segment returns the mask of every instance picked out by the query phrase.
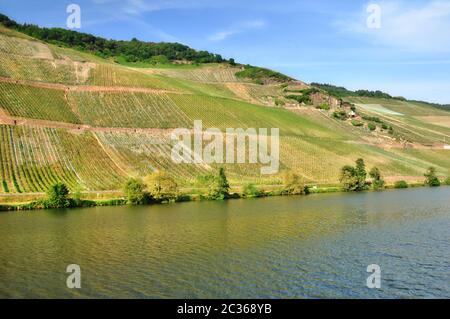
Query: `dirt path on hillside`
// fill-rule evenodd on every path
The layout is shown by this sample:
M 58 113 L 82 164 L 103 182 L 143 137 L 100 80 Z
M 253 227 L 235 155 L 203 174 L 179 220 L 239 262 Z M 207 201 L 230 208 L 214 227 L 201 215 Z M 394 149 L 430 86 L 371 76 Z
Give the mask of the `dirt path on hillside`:
M 63 129 L 74 134 L 81 134 L 87 131 L 90 132 L 132 133 L 142 133 L 163 136 L 170 136 L 174 129 L 148 128 L 130 128 L 108 127 L 95 127 L 84 124 L 77 124 L 47 120 L 33 119 L 10 116 L 4 109 L 0 108 L 0 124 L 25 126 L 40 128 L 48 128 Z M 403 143 L 383 140 L 378 142 L 368 141 L 348 141 L 349 143 L 370 145 L 385 149 L 393 148 L 402 149 L 410 148 L 428 150 L 444 150 L 444 143 L 435 143 L 431 145 L 425 145 L 417 143 L 409 143 L 406 145 Z M 295 113 L 304 113 L 305 111 L 298 108 L 285 108 Z
M 20 117 L 14 117 L 7 114 L 5 110 L 0 108 L 0 124 L 25 126 L 39 128 L 48 128 L 63 129 L 74 134 L 81 134 L 86 132 L 127 133 L 140 133 L 170 137 L 174 129 L 148 128 L 129 128 L 107 127 L 93 127 L 89 125 L 81 124 L 76 124 L 46 120 L 22 118 Z M 380 142 L 364 141 L 347 141 L 349 143 L 374 146 L 385 149 L 395 148 L 400 149 L 405 149 L 410 148 L 428 150 L 440 150 L 444 149 L 444 145 L 440 143 L 436 143 L 432 145 L 424 145 L 416 143 L 408 143 L 408 145 L 391 141 Z
M 109 86 L 103 86 L 81 85 L 67 85 L 54 83 L 34 82 L 36 81 L 20 80 L 12 79 L 10 78 L 0 77 L 0 82 L 7 83 L 19 84 L 33 87 L 49 89 L 68 91 L 79 92 L 101 92 L 132 93 L 138 93 L 161 94 L 165 93 L 178 94 L 191 94 L 188 92 L 183 92 L 170 90 L 156 89 L 133 87 Z
M 133 171 L 132 167 L 128 167 L 125 168 L 120 165 L 120 160 L 117 159 L 115 155 L 116 154 L 112 154 L 111 149 L 105 146 L 97 135 L 98 134 L 93 134 L 97 142 L 100 146 L 104 152 L 110 159 L 114 164 L 124 175 L 124 176 L 128 176 L 130 174 L 128 173 Z M 126 168 L 128 168 L 128 172 L 127 173 L 127 171 Z
M 48 128 L 63 129 L 67 130 L 72 133 L 79 134 L 87 131 L 94 132 L 106 132 L 129 133 L 150 133 L 156 135 L 166 135 L 168 136 L 172 133 L 173 129 L 145 128 L 127 128 L 105 127 L 93 127 L 89 125 L 81 124 L 76 124 L 46 120 L 22 118 L 20 117 L 14 117 L 7 114 L 4 110 L 0 108 L 0 124 L 11 125 L 26 126 L 40 128 Z

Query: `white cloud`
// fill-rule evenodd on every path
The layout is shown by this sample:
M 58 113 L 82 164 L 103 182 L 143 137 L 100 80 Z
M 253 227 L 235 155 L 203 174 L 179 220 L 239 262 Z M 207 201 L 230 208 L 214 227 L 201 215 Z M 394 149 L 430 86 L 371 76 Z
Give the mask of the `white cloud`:
M 369 41 L 376 44 L 401 49 L 417 52 L 424 52 L 443 53 L 450 52 L 450 1 L 436 0 L 420 5 L 414 5 L 409 1 L 405 2 L 401 1 L 378 2 L 381 8 L 381 29 L 371 29 L 367 27 L 366 22 L 369 14 L 366 11 L 366 5 L 358 14 L 349 16 L 344 20 L 340 20 L 335 23 L 342 31 L 366 36 Z
M 122 0 L 118 2 L 123 5 L 123 10 L 126 14 L 135 15 L 140 15 L 146 12 L 151 12 L 156 11 L 176 9 L 181 9 L 200 8 L 218 6 L 214 1 L 202 0 Z M 116 0 L 99 0 L 102 1 L 118 1 Z
M 265 26 L 265 22 L 260 20 L 254 20 L 252 21 L 247 21 L 243 23 L 236 24 L 224 30 L 217 32 L 213 34 L 208 37 L 208 40 L 218 42 L 216 41 L 221 41 L 233 35 L 245 32 L 250 30 L 259 29 Z
M 134 25 L 142 32 L 139 32 L 153 41 L 157 40 L 171 42 L 182 42 L 176 37 L 147 22 L 145 17 L 141 15 L 146 12 L 162 10 L 187 5 L 178 0 L 96 0 L 92 0 L 92 2 L 98 5 L 101 11 L 101 18 L 84 21 L 83 26 L 92 26 L 117 22 L 121 23 L 126 22 Z

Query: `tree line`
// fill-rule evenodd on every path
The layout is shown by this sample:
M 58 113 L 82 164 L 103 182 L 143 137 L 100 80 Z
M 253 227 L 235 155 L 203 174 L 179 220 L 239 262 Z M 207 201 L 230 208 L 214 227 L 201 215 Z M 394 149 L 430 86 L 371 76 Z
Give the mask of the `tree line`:
M 385 182 L 382 176 L 380 169 L 376 167 L 374 167 L 367 173 L 364 160 L 361 158 L 356 160 L 355 165 L 356 166 L 346 165 L 341 168 L 340 176 L 339 180 L 344 191 L 355 191 L 357 192 L 367 190 L 371 188 L 375 190 L 381 190 L 385 188 Z M 441 185 L 442 183 L 437 175 L 435 167 L 429 167 L 424 174 L 425 179 L 424 184 L 425 186 L 436 187 Z M 409 186 L 405 180 L 395 181 L 394 188 L 408 188 Z M 450 186 L 450 176 L 443 183 Z M 369 174 L 370 180 L 366 180 Z
M 51 43 L 65 46 L 89 52 L 104 58 L 117 57 L 122 57 L 128 62 L 178 61 L 179 60 L 190 61 L 196 63 L 217 63 L 228 62 L 221 55 L 211 53 L 207 51 L 197 51 L 183 44 L 162 42 L 158 43 L 141 41 L 134 38 L 130 41 L 107 39 L 90 34 L 78 32 L 61 28 L 46 28 L 31 24 L 20 24 L 0 13 L 0 23 L 9 28 L 26 34 L 32 37 Z
M 192 195 L 183 194 L 176 180 L 169 174 L 163 171 L 157 171 L 143 178 L 130 178 L 124 183 L 123 190 L 124 198 L 102 201 L 82 200 L 80 192 L 75 192 L 71 194 L 68 187 L 63 182 L 58 182 L 52 185 L 48 188 L 46 198 L 29 204 L 21 205 L 20 209 L 64 208 L 75 207 L 107 206 L 128 204 L 131 205 L 140 205 L 190 201 L 195 200 Z M 300 176 L 289 171 L 283 173 L 283 187 L 281 190 L 270 192 L 261 189 L 250 183 L 243 185 L 239 193 L 231 193 L 231 188 L 226 175 L 224 168 L 219 168 L 216 174 L 208 174 L 197 177 L 199 189 L 206 189 L 206 191 L 202 192 L 199 199 L 210 200 L 222 200 L 234 198 L 251 198 L 282 195 L 305 195 L 309 194 L 309 188 Z
M 62 182 L 55 183 L 48 188 L 46 198 L 32 203 L 21 205 L 16 209 L 25 210 L 32 209 L 82 207 L 124 205 L 140 205 L 190 201 L 195 200 L 192 195 L 182 194 L 179 186 L 175 179 L 164 171 L 157 171 L 144 178 L 129 178 L 123 186 L 124 198 L 101 201 L 83 200 L 80 192 L 70 193 L 69 188 Z M 200 195 L 199 199 L 212 200 L 222 200 L 234 198 L 251 198 L 271 196 L 298 195 L 306 195 L 310 194 L 310 188 L 300 176 L 290 171 L 283 172 L 282 180 L 282 187 L 275 191 L 266 191 L 257 187 L 252 183 L 243 185 L 239 193 L 230 193 L 231 188 L 223 168 L 219 168 L 216 174 L 198 176 L 199 186 L 207 190 Z M 359 192 L 371 189 L 380 190 L 385 188 L 386 184 L 379 169 L 375 166 L 367 173 L 364 160 L 360 158 L 356 161 L 355 166 L 347 165 L 342 167 L 340 175 L 340 182 L 343 190 Z M 425 179 L 424 185 L 432 187 L 440 186 L 442 183 L 436 174 L 436 169 L 430 166 L 424 174 Z M 394 183 L 394 188 L 408 188 L 409 186 L 406 181 L 401 180 Z M 450 186 L 450 176 L 443 183 Z
M 406 100 L 402 97 L 394 97 L 386 93 L 379 90 L 374 91 L 368 90 L 359 90 L 353 91 L 349 90 L 344 87 L 335 86 L 330 84 L 315 83 L 313 82 L 311 86 L 321 89 L 325 91 L 329 94 L 338 98 L 341 98 L 349 96 L 368 97 L 380 98 Z

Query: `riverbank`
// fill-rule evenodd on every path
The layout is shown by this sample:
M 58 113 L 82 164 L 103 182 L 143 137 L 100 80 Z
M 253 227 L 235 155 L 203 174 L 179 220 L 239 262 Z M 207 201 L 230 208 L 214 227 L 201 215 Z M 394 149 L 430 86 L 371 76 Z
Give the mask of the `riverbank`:
M 72 200 L 72 204 L 69 208 L 97 207 L 118 206 L 122 206 L 127 205 L 127 201 L 123 193 L 119 191 L 103 191 L 101 192 L 95 192 L 81 193 L 81 197 L 76 200 Z M 0 205 L 0 211 L 26 211 L 48 209 L 45 205 L 41 204 L 45 198 L 45 193 L 40 193 L 35 195 L 34 200 L 28 199 L 34 195 L 26 194 L 13 196 L 7 195 L 9 202 L 2 202 Z M 294 195 L 283 193 L 283 185 L 278 186 L 270 185 L 271 190 L 263 191 L 259 195 L 251 196 L 247 196 L 238 191 L 239 187 L 233 187 L 230 195 L 224 200 L 235 199 L 247 199 L 267 197 L 290 196 L 308 196 L 306 195 Z M 190 193 L 181 193 L 174 202 L 207 201 L 212 201 L 203 195 L 199 189 L 192 188 Z M 338 185 L 327 185 L 325 186 L 310 186 L 308 189 L 310 194 L 334 193 L 347 192 Z M 407 185 L 411 188 L 424 187 L 424 183 L 417 183 Z M 166 202 L 153 202 L 147 205 L 156 205 L 167 204 Z M 391 185 L 386 185 L 385 189 L 395 189 L 394 183 Z

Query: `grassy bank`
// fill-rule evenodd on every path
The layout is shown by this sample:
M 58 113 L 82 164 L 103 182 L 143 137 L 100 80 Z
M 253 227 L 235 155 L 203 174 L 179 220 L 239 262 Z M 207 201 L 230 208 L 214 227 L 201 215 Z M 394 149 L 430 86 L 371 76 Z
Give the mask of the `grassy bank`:
M 361 157 L 355 162 L 356 166 L 347 165 L 341 168 L 340 185 L 332 184 L 312 185 L 305 183 L 300 176 L 289 171 L 283 172 L 283 185 L 266 185 L 244 184 L 231 187 L 226 176 L 224 168 L 220 168 L 216 174 L 212 174 L 200 176 L 197 180 L 198 186 L 191 188 L 180 188 L 173 177 L 162 171 L 152 173 L 144 178 L 129 178 L 123 187 L 123 192 L 108 191 L 104 192 L 70 193 L 68 186 L 61 182 L 53 184 L 49 187 L 46 193 L 40 193 L 38 199 L 27 202 L 0 205 L 0 211 L 18 211 L 55 208 L 73 208 L 103 206 L 132 205 L 147 205 L 194 201 L 211 200 L 244 199 L 277 196 L 307 195 L 314 193 L 357 192 L 370 191 L 382 191 L 386 189 L 399 189 L 411 187 L 426 186 L 434 187 L 442 185 L 450 185 L 450 177 L 441 183 L 434 167 L 429 167 L 424 175 L 425 179 L 423 183 L 408 184 L 405 180 L 398 180 L 393 184 L 386 184 L 378 168 L 374 167 L 367 173 L 364 161 Z M 14 196 L 5 196 L 10 200 L 15 200 Z M 19 197 L 28 198 L 26 193 Z M 97 198 L 91 199 L 94 194 Z
M 74 200 L 69 208 L 95 207 L 118 206 L 128 205 L 126 197 L 118 192 L 112 192 L 108 193 L 90 193 L 82 194 L 83 198 L 78 200 Z M 15 197 L 12 202 L 0 204 L 0 211 L 25 211 L 46 209 L 49 208 L 42 204 L 43 199 L 43 195 L 40 195 L 41 199 L 31 201 L 27 200 L 20 202 L 22 197 Z M 246 195 L 240 192 L 233 192 L 224 200 L 235 199 L 248 199 L 279 196 L 307 196 L 305 195 L 294 195 L 285 193 L 282 186 L 275 188 L 272 186 L 273 189 L 269 191 L 261 191 L 259 194 L 251 196 Z M 211 201 L 199 190 L 192 189 L 189 193 L 180 194 L 173 202 L 209 201 Z M 327 185 L 320 187 L 309 187 L 308 194 L 341 193 L 347 192 L 338 185 Z M 425 187 L 423 183 L 416 183 L 414 184 L 407 184 L 409 188 Z M 147 205 L 154 205 L 167 204 L 167 202 L 152 202 Z M 396 189 L 394 184 L 385 185 L 385 189 Z M 101 196 L 101 199 L 87 199 L 95 196 Z M 103 196 L 110 196 L 114 194 L 114 197 L 108 198 Z M 374 191 L 371 188 L 369 191 Z

